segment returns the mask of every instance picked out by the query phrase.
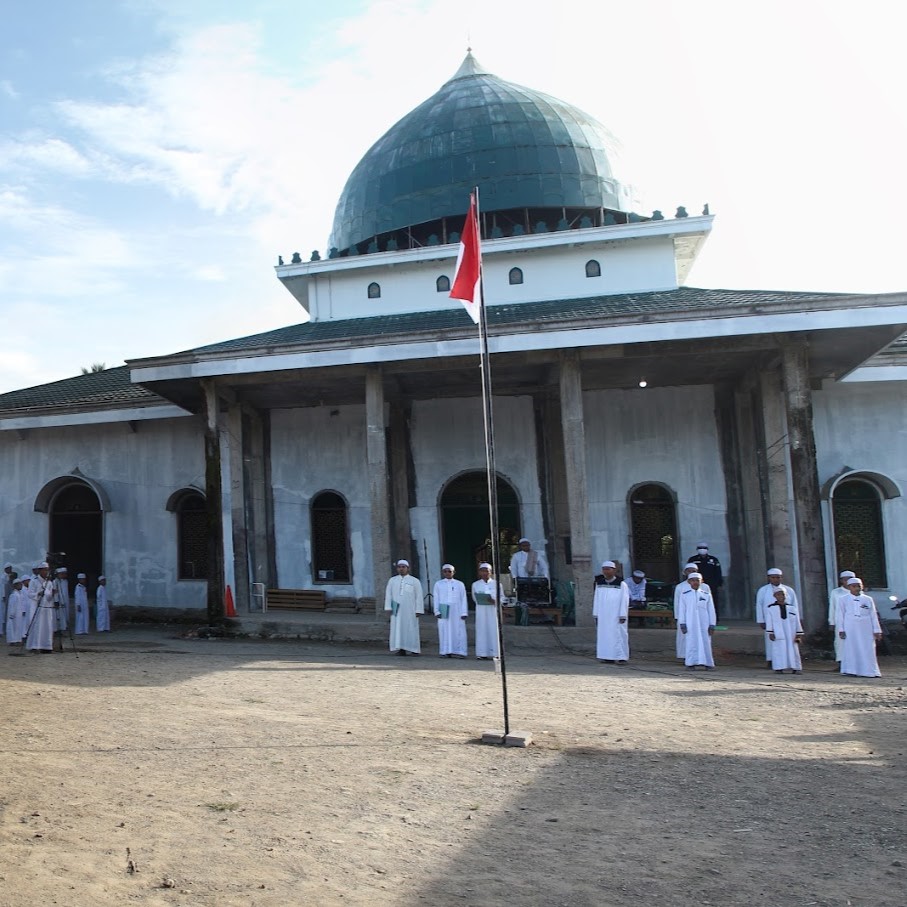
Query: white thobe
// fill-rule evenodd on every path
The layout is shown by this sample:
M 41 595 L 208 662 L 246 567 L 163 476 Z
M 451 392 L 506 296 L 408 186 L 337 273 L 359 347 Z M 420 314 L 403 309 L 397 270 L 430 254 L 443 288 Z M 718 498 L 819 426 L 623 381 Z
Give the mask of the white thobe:
M 686 637 L 680 629 L 679 610 L 680 612 L 680 597 L 687 589 L 691 588 L 687 580 L 683 580 L 675 586 L 673 602 L 673 609 L 676 627 L 676 657 L 681 660 L 685 659 L 686 649 Z M 710 593 L 710 587 L 705 583 L 701 583 L 700 588 Z
M 475 642 L 476 657 L 484 658 L 496 657 L 499 655 L 497 606 L 495 596 L 496 582 L 493 578 L 486 581 L 479 579 L 472 584 L 471 593 L 476 606 L 475 627 L 476 625 Z M 503 601 L 503 589 L 498 585 L 498 593 Z
M 839 599 L 836 621 L 836 631 L 845 633 L 845 637 L 842 641 L 840 670 L 842 674 L 872 677 L 880 676 L 876 652 L 876 643 L 874 634 L 882 632 L 875 604 L 870 596 L 863 594 L 856 596 L 849 593 Z
M 424 613 L 424 595 L 420 580 L 414 576 L 408 574 L 403 576 L 398 575 L 391 578 L 386 586 L 385 611 L 391 611 L 389 647 L 391 651 L 400 650 L 417 653 L 421 652 L 418 616 Z
M 703 665 L 713 668 L 714 662 L 709 627 L 714 627 L 717 622 L 713 599 L 710 591 L 705 591 L 702 584 L 698 590 L 693 589 L 689 586 L 680 596 L 678 618 L 678 625 L 686 625 L 685 664 L 689 666 Z
M 515 578 L 524 578 L 539 577 L 550 578 L 549 568 L 545 554 L 541 551 L 533 549 L 527 552 L 519 550 L 514 553 L 510 562 L 510 573 Z M 535 565 L 531 573 L 528 568 L 532 565 L 527 564 L 531 555 L 535 555 Z
M 646 580 L 643 579 L 637 583 L 632 578 L 624 580 L 627 586 L 631 602 L 645 602 L 646 592 Z
M 767 583 L 758 589 L 755 598 L 755 617 L 757 624 L 766 625 L 766 615 L 768 606 L 774 603 L 774 593 L 778 588 L 785 592 L 786 604 L 795 606 L 799 612 L 798 597 L 792 588 L 781 583 L 777 586 Z M 767 662 L 772 660 L 771 653 L 772 649 L 767 627 L 764 633 L 765 656 Z
M 629 591 L 625 582 L 617 581 L 610 584 L 604 583 L 595 585 L 592 611 L 596 624 L 596 657 L 601 660 L 625 661 L 629 659 L 629 645 L 627 620 L 629 605 Z
M 834 644 L 835 661 L 840 662 L 843 642 L 839 637 L 836 626 L 838 607 L 842 597 L 850 594 L 849 589 L 839 586 L 831 590 L 829 597 L 828 623 L 832 628 L 833 632 Z
M 70 604 L 69 588 L 67 579 L 56 579 L 54 582 L 54 599 L 58 607 L 55 614 L 55 626 L 58 631 L 64 631 L 68 629 Z
M 4 635 L 5 631 L 7 608 L 8 599 L 12 590 L 12 585 L 9 574 L 4 571 L 0 571 L 0 635 Z
M 13 589 L 9 596 L 7 604 L 6 633 L 8 643 L 20 643 L 27 627 L 26 621 L 28 610 L 28 600 L 24 590 Z
M 87 592 L 87 587 L 81 583 L 77 583 L 74 592 L 75 610 L 74 633 L 80 635 L 89 633 L 89 608 Z
M 435 583 L 433 593 L 433 610 L 438 619 L 439 651 L 440 655 L 456 655 L 465 657 L 467 653 L 466 617 L 468 616 L 468 605 L 465 585 L 460 580 L 443 578 Z
M 53 582 L 49 581 L 45 582 L 38 577 L 30 582 L 29 595 L 34 608 L 33 615 L 27 637 L 26 648 L 32 650 L 52 650 L 54 631 L 56 626 Z M 34 586 L 35 593 L 31 594 Z
M 802 668 L 799 647 L 796 642 L 797 635 L 803 632 L 798 605 L 786 603 L 786 618 L 781 618 L 781 606 L 774 602 L 765 608 L 766 633 L 774 635 L 774 640 L 769 638 L 769 648 L 768 653 L 773 670 L 792 669 L 799 672 Z
M 110 631 L 110 619 L 108 602 L 106 588 L 104 585 L 99 585 L 96 591 L 96 629 L 99 631 Z

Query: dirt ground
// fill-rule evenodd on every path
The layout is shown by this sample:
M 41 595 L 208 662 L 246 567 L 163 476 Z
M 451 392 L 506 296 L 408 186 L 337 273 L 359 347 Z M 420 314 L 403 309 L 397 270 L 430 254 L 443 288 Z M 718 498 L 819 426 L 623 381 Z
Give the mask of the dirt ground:
M 569 652 L 507 656 L 512 729 L 531 731 L 535 743 L 525 750 L 476 744 L 482 730 L 502 727 L 500 679 L 488 661 L 390 657 L 383 649 L 294 642 L 176 639 L 159 630 L 89 638 L 83 653 L 0 659 L 0 773 L 0 902 L 9 907 L 104 905 L 487 905 L 766 905 L 903 907 L 907 902 L 906 659 L 884 658 L 880 680 L 842 678 L 829 663 L 810 665 L 802 676 L 776 676 L 751 662 L 693 674 L 668 661 L 637 660 L 622 668 Z

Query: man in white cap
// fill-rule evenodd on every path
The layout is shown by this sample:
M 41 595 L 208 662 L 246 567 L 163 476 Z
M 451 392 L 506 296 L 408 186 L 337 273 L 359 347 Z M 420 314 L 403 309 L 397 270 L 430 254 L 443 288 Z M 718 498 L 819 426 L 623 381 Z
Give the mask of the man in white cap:
M 56 629 L 61 632 L 67 630 L 69 625 L 69 618 L 70 602 L 67 567 L 63 566 L 56 569 L 54 580 L 54 598 L 56 610 Z
M 435 583 L 433 593 L 433 605 L 434 613 L 437 618 L 439 641 L 439 653 L 441 657 L 450 657 L 465 658 L 467 654 L 467 643 L 466 620 L 468 616 L 468 606 L 465 586 L 461 581 L 454 578 L 455 568 L 450 564 L 444 564 L 441 569 L 442 578 Z
M 783 573 L 780 568 L 772 567 L 767 570 L 766 574 L 767 582 L 757 590 L 755 598 L 755 618 L 760 627 L 764 632 L 766 666 L 772 668 L 772 648 L 766 617 L 766 608 L 775 601 L 774 592 L 781 588 L 785 593 L 785 603 L 789 606 L 795 608 L 799 614 L 799 606 L 796 593 L 792 588 L 782 583 Z
M 681 661 L 685 659 L 686 637 L 680 628 L 679 614 L 680 606 L 680 597 L 690 586 L 687 578 L 694 572 L 698 572 L 696 564 L 689 562 L 683 566 L 683 579 L 675 586 L 673 598 L 673 609 L 676 626 L 676 634 L 675 645 L 676 657 Z M 711 591 L 706 583 L 700 583 L 707 593 Z
M 717 616 L 720 610 L 720 590 L 723 585 L 723 576 L 720 561 L 714 556 L 709 553 L 708 543 L 701 541 L 697 545 L 697 551 L 695 555 L 689 558 L 690 562 L 695 564 L 702 577 L 702 581 L 710 590 Z
M 75 613 L 75 622 L 74 632 L 78 635 L 83 635 L 89 633 L 89 606 L 87 592 L 87 578 L 85 573 L 78 573 L 77 578 L 77 584 L 74 591 Z
M 7 609 L 7 603 L 13 587 L 12 580 L 12 564 L 7 562 L 0 572 L 0 635 L 5 634 L 5 629 Z
M 7 601 L 7 614 L 5 626 L 6 636 L 8 644 L 12 645 L 21 643 L 26 628 L 25 623 L 28 608 L 27 603 L 27 597 L 23 589 L 23 582 L 21 576 L 17 576 L 12 579 L 12 588 Z
M 794 674 L 800 674 L 802 669 L 799 647 L 803 634 L 803 628 L 796 600 L 788 600 L 789 588 L 780 584 L 773 587 L 773 599 L 764 609 L 765 627 L 768 637 L 770 664 L 777 674 L 789 669 Z
M 519 540 L 519 548 L 513 555 L 510 562 L 510 573 L 513 578 L 532 578 L 537 577 L 550 578 L 549 569 L 545 554 L 532 548 L 530 539 L 524 537 Z
M 835 662 L 840 662 L 841 656 L 842 641 L 836 631 L 835 626 L 837 618 L 838 606 L 841 597 L 845 595 L 849 594 L 848 581 L 855 576 L 854 571 L 846 570 L 839 573 L 839 578 L 840 582 L 839 586 L 832 589 L 829 595 L 829 600 L 828 623 L 832 628 L 834 643 Z
M 498 623 L 497 605 L 498 599 L 503 600 L 504 595 L 502 587 L 492 576 L 492 564 L 483 561 L 478 568 L 479 578 L 472 584 L 471 592 L 476 608 L 475 624 L 476 630 L 475 649 L 478 660 L 494 658 L 499 656 Z
M 28 596 L 32 607 L 30 611 L 30 624 L 27 629 L 26 648 L 43 653 L 51 653 L 53 649 L 53 641 L 55 625 L 54 585 L 49 576 L 49 566 L 47 562 L 41 562 L 35 566 L 35 574 L 29 584 Z
M 398 655 L 419 655 L 421 650 L 418 616 L 424 613 L 424 593 L 419 579 L 410 574 L 409 562 L 403 558 L 396 562 L 397 575 L 391 578 L 386 586 L 385 611 L 391 612 L 390 625 L 390 650 Z
M 848 593 L 839 598 L 836 622 L 836 630 L 842 642 L 840 674 L 854 676 L 879 677 L 880 673 L 876 652 L 876 644 L 882 637 L 881 627 L 874 600 L 863 592 L 862 581 L 855 576 L 848 579 Z
M 630 599 L 630 609 L 644 609 L 646 606 L 646 576 L 644 571 L 637 569 L 632 572 L 631 577 L 624 580 L 628 588 Z
M 110 618 L 105 575 L 98 576 L 98 586 L 96 592 L 96 629 L 100 632 L 110 632 Z
M 595 579 L 592 614 L 596 624 L 596 657 L 604 663 L 626 664 L 629 658 L 629 643 L 627 623 L 630 596 L 627 584 L 617 576 L 615 561 L 607 560 L 602 563 L 601 572 Z
M 681 594 L 678 618 L 679 628 L 686 638 L 685 653 L 685 665 L 692 670 L 699 666 L 704 666 L 706 670 L 714 670 L 714 664 L 711 641 L 717 620 L 711 593 L 705 591 L 701 573 L 693 572 L 687 578 L 688 588 Z

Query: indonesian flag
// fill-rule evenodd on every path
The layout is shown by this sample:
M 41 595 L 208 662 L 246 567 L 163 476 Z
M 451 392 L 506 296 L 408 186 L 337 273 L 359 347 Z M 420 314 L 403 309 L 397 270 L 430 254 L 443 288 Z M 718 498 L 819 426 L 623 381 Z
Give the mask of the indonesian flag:
M 481 252 L 477 219 L 475 193 L 471 193 L 469 209 L 461 238 L 454 281 L 450 293 L 450 298 L 460 300 L 475 324 L 479 324 L 482 301 L 481 294 Z

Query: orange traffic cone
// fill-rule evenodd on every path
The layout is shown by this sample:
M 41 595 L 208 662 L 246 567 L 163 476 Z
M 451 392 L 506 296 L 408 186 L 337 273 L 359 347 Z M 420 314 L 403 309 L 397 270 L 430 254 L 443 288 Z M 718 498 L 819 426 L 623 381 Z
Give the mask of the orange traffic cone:
M 227 584 L 225 594 L 225 616 L 229 618 L 234 618 L 238 616 L 235 608 L 231 587 Z

